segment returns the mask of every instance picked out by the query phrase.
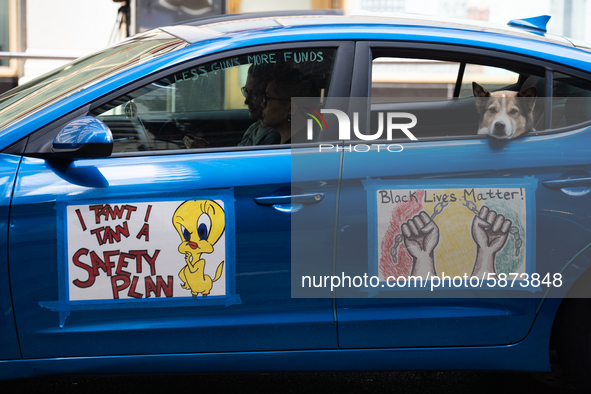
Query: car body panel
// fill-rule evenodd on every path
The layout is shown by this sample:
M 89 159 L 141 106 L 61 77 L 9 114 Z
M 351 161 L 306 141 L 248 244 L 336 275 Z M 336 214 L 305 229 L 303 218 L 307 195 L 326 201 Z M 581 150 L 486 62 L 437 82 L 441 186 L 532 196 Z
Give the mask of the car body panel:
M 0 154 L 0 171 L 2 182 L 2 190 L 0 194 L 0 237 L 3 241 L 0 244 L 0 307 L 2 311 L 0 318 L 0 359 L 15 359 L 21 357 L 18 342 L 18 338 L 15 325 L 10 287 L 7 243 L 3 240 L 7 240 L 9 228 L 9 217 L 11 196 L 16 174 L 20 161 L 20 157 L 4 154 Z
M 543 181 L 562 178 L 574 173 L 588 174 L 591 169 L 588 163 L 589 126 L 574 131 L 551 135 L 522 138 L 505 144 L 494 139 L 416 142 L 400 139 L 392 141 L 404 146 L 403 152 L 390 152 L 374 148 L 367 152 L 352 152 L 343 147 L 344 161 L 339 206 L 339 224 L 336 272 L 344 272 L 350 275 L 378 274 L 372 259 L 379 258 L 370 251 L 377 246 L 369 242 L 375 236 L 371 196 L 366 189 L 368 180 L 380 180 L 386 189 L 404 184 L 409 189 L 446 189 L 446 185 L 493 185 L 506 179 L 534 185 L 531 189 L 535 210 L 532 214 L 535 227 L 530 229 L 535 247 L 529 251 L 532 260 L 526 264 L 536 273 L 553 275 L 562 272 L 567 263 L 587 246 L 591 237 L 591 219 L 586 203 L 588 194 L 571 195 L 559 189 L 551 190 L 541 185 Z M 336 300 L 340 347 L 356 348 L 363 346 L 385 347 L 428 346 L 470 346 L 485 343 L 489 345 L 515 343 L 525 338 L 532 326 L 544 295 L 511 299 L 506 296 L 494 299 L 447 299 L 441 293 L 437 299 L 413 299 L 413 290 L 408 290 L 397 296 L 380 295 L 379 291 L 371 294 L 370 299 L 356 299 L 358 290 L 338 288 Z M 364 69 L 371 49 L 381 49 L 385 47 L 379 40 L 367 43 L 357 42 L 356 74 L 351 90 L 366 95 L 370 90 Z M 461 53 L 466 50 L 450 46 L 436 46 L 440 55 L 445 51 Z M 421 117 L 410 102 L 402 108 Z M 383 106 L 378 110 L 398 110 L 395 103 L 391 107 Z M 388 50 L 395 50 L 397 43 L 388 43 Z M 495 52 L 483 51 L 482 55 L 494 56 Z M 579 230 L 575 237 L 571 232 L 574 225 Z M 368 336 L 359 336 L 359 332 L 371 332 Z M 431 109 L 431 116 L 436 118 L 438 113 Z M 394 228 L 394 234 L 402 233 L 400 228 Z M 478 201 L 478 209 L 487 202 Z M 441 264 L 448 268 L 454 264 Z
M 568 262 L 589 244 L 591 224 L 586 202 L 587 196 L 570 196 L 559 190 L 548 190 L 540 184 L 542 180 L 559 178 L 569 171 L 578 170 L 591 171 L 584 147 L 589 145 L 589 130 L 574 133 L 549 136 L 545 139 L 529 138 L 509 144 L 500 151 L 496 150 L 488 140 L 452 143 L 448 142 L 407 144 L 404 153 L 346 153 L 340 200 L 339 227 L 348 229 L 341 234 L 337 255 L 337 271 L 359 275 L 367 272 L 367 207 L 363 202 L 367 197 L 361 182 L 370 170 L 374 177 L 402 184 L 408 183 L 409 179 L 422 179 L 426 185 L 437 178 L 432 184 L 444 189 L 445 179 L 450 179 L 454 184 L 459 178 L 468 182 L 484 178 L 516 178 L 533 177 L 539 181 L 535 196 L 536 211 L 535 273 L 560 273 Z M 531 299 L 463 300 L 459 299 L 413 300 L 410 292 L 398 299 L 364 300 L 348 300 L 345 293 L 337 301 L 339 328 L 339 345 L 345 347 L 357 347 L 371 340 L 374 346 L 443 345 L 473 345 L 485 341 L 489 344 L 516 343 L 527 335 L 536 316 L 537 307 L 542 295 Z M 475 334 L 471 323 L 488 329 Z M 433 157 L 437 157 L 439 164 L 436 170 L 430 163 Z M 576 237 L 567 229 L 573 226 L 580 230 Z M 361 331 L 376 334 L 361 338 L 357 334 Z M 449 336 L 449 332 L 465 334 Z M 457 171 L 469 163 L 469 168 Z
M 430 370 L 437 371 L 448 370 L 477 371 L 481 370 L 494 371 L 518 370 L 523 371 L 551 371 L 547 352 L 551 323 L 559 305 L 559 300 L 547 300 L 542 308 L 537 319 L 541 323 L 535 325 L 526 339 L 517 344 L 504 346 L 416 348 L 394 349 L 362 349 L 310 350 L 282 352 L 247 352 L 156 355 L 152 357 L 132 356 L 91 357 L 21 360 L 11 363 L 3 362 L 0 378 L 18 378 L 31 376 L 33 370 L 45 375 L 64 374 L 88 375 L 107 374 L 177 373 L 181 371 L 185 373 L 215 373 L 221 371 L 234 372 L 271 372 L 294 371 L 306 372 L 311 370 L 328 372 L 345 371 L 391 371 Z
M 447 18 L 439 16 L 433 17 L 426 15 L 415 16 L 407 14 L 387 12 L 379 14 L 359 11 L 320 10 L 299 12 L 295 11 L 261 13 L 241 15 L 225 15 L 214 18 L 200 19 L 162 28 L 164 30 L 175 33 L 174 35 L 192 43 L 203 40 L 202 35 L 208 34 L 212 36 L 232 33 L 249 30 L 257 30 L 271 28 L 300 26 L 304 25 L 331 26 L 347 24 L 384 25 L 397 25 L 414 26 L 426 28 L 434 27 L 463 30 L 477 32 L 493 32 L 501 34 L 526 37 L 531 40 L 538 41 L 550 41 L 567 45 L 573 45 L 572 41 L 563 37 L 544 34 L 539 30 L 507 24 L 507 26 L 472 20 L 468 23 L 459 19 Z
M 15 307 L 25 358 L 96 355 L 236 351 L 324 348 L 336 348 L 336 324 L 333 319 L 332 302 L 328 299 L 291 299 L 289 286 L 290 244 L 290 213 L 278 211 L 271 206 L 258 206 L 252 198 L 268 195 L 290 184 L 290 149 L 276 149 L 268 151 L 166 156 L 77 161 L 64 168 L 41 159 L 25 158 L 20 169 L 12 205 L 12 226 L 9 243 L 12 264 L 11 281 L 16 302 Z M 235 215 L 235 262 L 229 256 L 225 266 L 235 265 L 235 275 L 228 269 L 228 276 L 235 276 L 238 301 L 217 305 L 199 296 L 182 303 L 152 308 L 141 301 L 124 310 L 86 304 L 74 309 L 60 327 L 59 310 L 46 307 L 47 302 L 57 301 L 61 279 L 57 245 L 61 244 L 59 222 L 55 217 L 60 203 L 79 204 L 108 202 L 178 200 L 200 199 L 205 190 L 232 190 Z M 321 170 L 310 173 L 312 177 L 302 182 L 302 187 L 316 187 L 321 180 L 327 185 L 321 191 L 327 195 L 322 203 L 305 207 L 299 214 L 327 218 L 327 223 L 317 235 L 332 239 L 333 225 L 329 222 L 335 209 L 338 155 L 317 155 L 312 159 Z M 327 255 L 332 255 L 332 243 L 317 239 L 318 268 L 331 269 Z M 81 281 L 86 277 L 80 269 Z

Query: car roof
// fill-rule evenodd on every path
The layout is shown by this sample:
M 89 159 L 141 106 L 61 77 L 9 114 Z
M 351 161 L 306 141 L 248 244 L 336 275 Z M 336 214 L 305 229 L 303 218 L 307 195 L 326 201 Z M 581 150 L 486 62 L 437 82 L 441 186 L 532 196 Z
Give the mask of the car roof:
M 258 33 L 262 30 L 272 30 L 287 31 L 296 27 L 317 28 L 321 34 L 339 26 L 354 26 L 359 28 L 383 25 L 394 27 L 408 26 L 427 29 L 431 28 L 446 29 L 457 31 L 494 33 L 513 37 L 564 45 L 568 47 L 580 47 L 584 49 L 588 49 L 584 43 L 576 44 L 563 37 L 550 35 L 535 29 L 531 29 L 523 26 L 509 25 L 504 26 L 481 21 L 457 19 L 408 14 L 392 13 L 377 13 L 361 11 L 327 10 L 310 10 L 308 11 L 291 11 L 225 15 L 199 19 L 161 28 L 161 29 L 186 41 L 193 43 L 218 37 L 227 37 L 239 34 Z

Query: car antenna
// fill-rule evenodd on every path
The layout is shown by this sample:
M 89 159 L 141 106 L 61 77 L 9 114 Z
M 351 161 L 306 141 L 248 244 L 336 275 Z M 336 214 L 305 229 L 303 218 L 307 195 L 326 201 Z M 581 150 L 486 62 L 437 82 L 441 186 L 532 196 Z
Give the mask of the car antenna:
M 546 27 L 548 22 L 551 17 L 550 15 L 540 15 L 542 16 L 530 17 L 532 18 L 517 19 L 511 20 L 508 24 L 509 26 L 521 28 L 528 30 L 532 30 L 536 32 L 546 33 L 547 29 Z

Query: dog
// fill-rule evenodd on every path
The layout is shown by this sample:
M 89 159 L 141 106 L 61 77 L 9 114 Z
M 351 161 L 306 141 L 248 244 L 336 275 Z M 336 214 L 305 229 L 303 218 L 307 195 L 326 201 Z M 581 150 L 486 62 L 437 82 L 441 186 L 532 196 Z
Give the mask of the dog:
M 481 117 L 479 125 L 478 134 L 486 134 L 491 137 L 498 139 L 513 139 L 534 130 L 533 123 L 533 111 L 537 95 L 537 90 L 534 86 L 523 90 L 519 92 L 511 91 L 499 91 L 491 93 L 475 82 L 473 82 L 473 93 L 475 100 L 477 109 Z

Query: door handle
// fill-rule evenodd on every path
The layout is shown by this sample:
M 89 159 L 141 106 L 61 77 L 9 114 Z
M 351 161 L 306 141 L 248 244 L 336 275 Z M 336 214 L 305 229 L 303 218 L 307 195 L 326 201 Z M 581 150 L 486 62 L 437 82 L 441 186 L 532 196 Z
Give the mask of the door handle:
M 255 197 L 254 200 L 258 205 L 269 206 L 273 205 L 294 204 L 302 204 L 307 205 L 320 203 L 324 199 L 325 195 L 324 193 L 308 193 L 304 194 L 295 195 L 279 196 L 273 196 Z
M 542 181 L 542 183 L 546 188 L 553 189 L 560 189 L 570 187 L 591 186 L 591 177 L 576 177 L 578 178 L 560 179 L 555 179 Z

